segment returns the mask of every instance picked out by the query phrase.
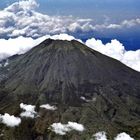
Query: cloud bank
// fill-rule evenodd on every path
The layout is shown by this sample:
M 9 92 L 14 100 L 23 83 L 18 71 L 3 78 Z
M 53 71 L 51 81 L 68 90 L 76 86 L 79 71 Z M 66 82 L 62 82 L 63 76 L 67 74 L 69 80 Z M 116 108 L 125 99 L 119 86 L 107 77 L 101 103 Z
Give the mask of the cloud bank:
M 105 44 L 103 44 L 101 40 L 97 40 L 94 38 L 90 38 L 92 39 L 88 39 L 85 43 L 87 46 L 101 53 L 111 57 L 118 60 L 128 66 L 137 71 L 140 71 L 140 50 L 132 51 L 127 51 L 123 45 L 122 43 L 121 43 L 117 40 L 113 40 L 109 43 Z M 15 54 L 22 54 L 26 52 L 46 39 L 50 38 L 56 40 L 56 39 L 61 40 L 66 40 L 70 41 L 74 39 L 79 41 L 82 42 L 81 40 L 76 39 L 72 36 L 65 34 L 59 34 L 61 35 L 56 35 L 52 36 L 48 35 L 41 37 L 37 39 L 34 39 L 26 37 L 22 37 L 22 36 L 12 39 L 4 40 L 6 39 L 0 39 L 0 60 L 6 58 Z
M 44 37 L 42 37 L 38 39 L 26 38 L 21 36 L 13 39 L 7 39 L 9 40 L 4 39 L 0 39 L 0 60 L 5 58 L 9 56 L 11 56 L 15 54 L 21 54 L 26 52 L 34 46 L 40 43 L 44 40 Z
M 102 131 L 103 132 L 99 132 L 93 135 L 93 138 L 96 140 L 108 140 L 106 134 L 106 132 Z M 130 137 L 127 133 L 124 132 L 119 134 L 118 133 L 117 137 L 114 138 L 114 140 L 134 140 L 134 139 Z
M 29 105 L 21 103 L 20 105 L 20 108 L 24 110 L 25 111 L 20 114 L 21 117 L 34 118 L 36 114 L 35 110 L 35 106 L 31 105 Z
M 71 16 L 51 16 L 37 12 L 36 9 L 38 6 L 37 2 L 34 0 L 22 0 L 24 1 L 19 1 L 14 3 L 6 8 L 0 11 L 0 36 L 13 37 L 21 36 L 32 37 L 38 37 L 43 36 L 47 34 L 52 34 L 68 32 L 74 32 L 78 30 L 84 30 L 82 31 L 90 30 L 90 26 L 89 23 L 93 21 L 90 19 L 85 19 L 75 18 Z
M 105 44 L 103 44 L 101 40 L 97 40 L 94 38 L 90 39 L 88 39 L 85 44 L 89 47 L 101 53 L 118 60 L 128 66 L 135 70 L 140 71 L 140 50 L 132 51 L 126 51 L 124 46 L 117 40 L 113 40 L 109 43 Z
M 16 117 L 13 115 L 10 116 L 8 113 L 3 114 L 5 115 L 0 115 L 0 122 L 4 124 L 9 127 L 13 127 L 17 126 L 21 123 L 21 119 L 18 117 Z
M 102 131 L 104 132 L 99 132 L 92 136 L 95 137 L 95 140 L 107 140 L 106 133 L 107 132 Z
M 51 126 L 52 131 L 53 131 L 57 134 L 62 135 L 66 135 L 66 133 L 72 131 L 73 130 L 81 132 L 84 131 L 84 126 L 81 124 L 79 124 L 75 122 L 68 122 L 68 124 L 57 123 L 53 123 Z
M 8 37 L 6 38 L 13 37 L 23 36 L 30 37 L 35 37 L 35 38 L 43 36 L 47 34 L 69 33 L 82 32 L 87 32 L 103 30 L 114 29 L 130 28 L 136 26 L 140 26 L 140 18 L 133 19 L 129 20 L 125 20 L 120 23 L 115 23 L 109 24 L 105 23 L 101 24 L 97 24 L 91 19 L 84 19 L 78 18 L 71 16 L 50 16 L 46 14 L 42 14 L 35 9 L 40 5 L 35 1 L 37 0 L 23 0 L 14 3 L 0 11 L 0 36 L 3 37 Z
M 35 39 L 28 37 L 19 36 L 19 37 L 11 39 L 13 38 L 11 38 L 7 40 L 5 39 L 0 39 L 0 60 L 4 59 L 10 56 L 17 54 L 22 54 L 26 52 L 35 46 L 39 44 L 46 39 L 50 38 L 56 40 L 56 39 L 59 40 L 66 40 L 70 41 L 76 38 L 73 38 L 75 37 L 65 34 L 62 34 L 58 35 L 53 35 L 55 36 L 46 35 L 42 37 Z
M 117 135 L 117 137 L 113 140 L 135 140 L 129 136 L 129 135 L 124 132 Z
M 23 0 L 14 3 L 0 11 L 0 37 L 8 38 L 8 40 L 4 39 L 0 39 L 0 60 L 1 60 L 15 54 L 21 54 L 26 52 L 43 41 L 48 38 L 64 40 L 72 40 L 76 38 L 63 33 L 87 32 L 112 29 L 119 29 L 130 28 L 136 26 L 140 26 L 140 18 L 133 19 L 129 20 L 125 20 L 120 23 L 104 24 L 95 24 L 92 19 L 84 19 L 78 18 L 71 16 L 48 16 L 50 15 L 40 13 L 36 9 L 39 5 L 36 0 Z M 91 48 L 96 50 L 106 55 L 114 58 L 120 61 L 130 67 L 140 72 L 140 50 L 134 51 L 126 51 L 124 46 L 120 42 L 116 40 L 112 40 L 111 43 L 103 44 L 101 40 L 97 40 L 94 38 L 87 40 L 85 44 Z M 45 34 L 57 34 L 62 32 L 63 34 L 51 36 Z M 32 39 L 36 37 L 38 39 Z

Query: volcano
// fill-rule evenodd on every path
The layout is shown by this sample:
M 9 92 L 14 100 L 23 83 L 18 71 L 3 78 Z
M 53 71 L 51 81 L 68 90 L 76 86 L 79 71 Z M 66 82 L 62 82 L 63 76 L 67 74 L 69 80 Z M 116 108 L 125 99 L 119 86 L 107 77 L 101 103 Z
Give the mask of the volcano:
M 137 140 L 140 140 L 140 73 L 135 71 L 116 60 L 106 56 L 89 48 L 83 44 L 75 40 L 67 41 L 47 39 L 43 42 L 26 53 L 21 55 L 15 55 L 7 59 L 0 62 L 0 114 L 8 113 L 19 117 L 21 112 L 20 105 L 21 103 L 35 105 L 37 114 L 39 114 L 34 118 L 22 118 L 22 121 L 20 125 L 15 127 L 8 127 L 1 123 L 0 126 L 0 139 L 5 140 L 90 140 L 94 134 L 100 131 L 105 131 L 107 134 L 108 140 L 112 140 L 118 133 L 126 132 Z M 73 131 L 69 132 L 65 135 L 60 135 L 53 132 L 50 128 L 51 124 L 59 122 L 66 124 L 70 121 L 84 125 L 84 132 L 77 132 Z M 48 110 L 39 107 L 44 104 L 48 104 L 56 106 L 57 110 Z

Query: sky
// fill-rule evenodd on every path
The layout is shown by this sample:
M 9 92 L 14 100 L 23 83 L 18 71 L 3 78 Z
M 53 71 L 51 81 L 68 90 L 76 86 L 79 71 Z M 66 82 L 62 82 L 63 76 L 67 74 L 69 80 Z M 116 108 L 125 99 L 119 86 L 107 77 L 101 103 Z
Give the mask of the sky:
M 48 34 L 64 33 L 69 33 L 69 34 L 80 38 L 84 40 L 85 39 L 93 37 L 97 38 L 101 38 L 104 43 L 106 43 L 112 39 L 117 39 L 121 41 L 125 44 L 127 49 L 130 50 L 130 49 L 135 50 L 140 48 L 140 4 L 139 0 L 69 0 L 12 0 L 1 0 L 0 7 L 0 11 L 1 15 L 0 20 L 0 26 L 3 28 L 0 28 L 0 37 L 2 38 L 16 37 L 15 32 L 23 32 L 16 35 L 20 35 L 35 37 L 42 36 Z M 34 36 L 30 32 L 35 29 L 36 27 L 36 32 L 38 31 L 37 28 L 41 28 L 37 26 L 42 26 L 42 28 L 46 28 L 46 33 L 40 30 L 38 35 L 34 33 Z M 21 3 L 19 11 L 8 11 L 7 8 L 11 8 L 18 4 L 18 2 Z M 31 6 L 30 10 L 25 8 L 25 6 L 22 10 L 22 6 L 23 2 Z M 30 31 L 24 28 L 28 26 L 27 24 L 31 24 Z M 11 28 L 15 25 L 17 30 L 13 32 Z M 24 29 L 31 34 L 23 34 Z M 25 12 L 29 15 L 26 19 L 23 18 L 28 15 L 24 16 Z M 17 16 L 17 12 L 21 13 L 23 16 Z M 32 16 L 32 23 L 29 21 Z M 37 25 L 37 22 L 43 23 Z M 27 22 L 27 23 L 26 26 L 23 22 Z M 13 18 L 16 16 L 17 20 Z M 40 14 L 42 17 L 37 16 Z M 81 19 L 83 21 L 77 21 Z M 21 19 L 22 23 L 19 22 Z M 35 15 L 37 17 L 35 20 Z M 9 14 L 9 16 L 6 15 Z M 45 24 L 46 21 L 46 26 Z M 57 23 L 57 28 L 56 26 Z
M 40 5 L 40 8 L 39 6 L 38 11 L 51 15 L 70 15 L 77 16 L 83 18 L 87 17 L 92 18 L 98 22 L 103 22 L 105 19 L 107 23 L 108 22 L 117 22 L 126 19 L 139 18 L 140 16 L 140 4 L 139 0 L 69 0 L 37 0 L 37 1 Z M 1 9 L 9 5 L 18 0 L 1 0 L 0 9 Z
M 140 18 L 140 1 L 138 0 L 69 0 L 37 0 L 40 4 L 40 8 L 38 10 L 42 12 L 47 13 L 50 15 L 71 15 L 76 17 L 85 18 L 89 18 L 93 19 L 95 25 L 96 24 L 118 24 L 126 20 L 130 20 Z M 120 40 L 126 44 L 128 49 L 133 49 L 135 50 L 139 48 L 140 44 L 139 40 L 140 32 L 140 28 L 136 26 L 136 28 L 127 29 L 119 30 L 114 30 L 94 31 L 94 33 L 89 33 L 91 34 L 98 38 L 116 38 Z M 138 43 L 134 46 L 133 47 L 133 42 L 134 42 Z M 106 40 L 102 40 L 105 41 L 106 43 Z
M 65 0 L 59 0 L 59 3 L 58 0 L 40 0 L 40 2 L 42 9 L 50 14 L 54 14 L 73 15 L 83 17 L 90 17 L 99 20 L 103 20 L 107 17 L 113 20 L 121 20 L 125 18 L 129 19 L 130 18 L 138 17 L 140 14 L 140 4 L 139 0 L 99 0 L 69 0 L 71 1 Z
M 37 9 L 35 9 L 39 12 L 52 16 L 70 16 L 70 15 L 76 18 L 76 17 L 83 18 L 91 18 L 94 22 L 94 24 L 119 24 L 119 23 L 124 21 L 125 20 L 130 20 L 140 18 L 140 4 L 139 0 L 69 0 L 36 0 L 36 1 L 39 5 Z M 14 3 L 14 2 L 23 1 L 21 0 L 1 0 L 0 6 L 0 10 L 2 10 L 6 7 Z
M 25 52 L 33 47 L 42 41 L 46 38 L 50 37 L 55 38 L 75 39 L 75 38 L 79 39 L 88 46 L 104 54 L 114 58 L 120 61 L 130 67 L 136 70 L 140 71 L 140 8 L 140 4 L 139 0 L 74 0 L 14 0 L 1 0 L 0 7 L 0 59 L 2 59 L 17 53 L 21 54 L 21 53 Z M 56 37 L 51 36 L 61 34 Z

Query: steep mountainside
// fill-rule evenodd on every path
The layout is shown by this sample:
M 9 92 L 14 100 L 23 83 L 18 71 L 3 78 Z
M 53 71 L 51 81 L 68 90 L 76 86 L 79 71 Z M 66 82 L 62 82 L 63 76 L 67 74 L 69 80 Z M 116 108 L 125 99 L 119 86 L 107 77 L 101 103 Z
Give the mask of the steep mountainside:
M 4 133 L 1 137 L 2 140 L 77 140 L 90 140 L 93 134 L 100 131 L 106 131 L 108 135 L 108 139 L 112 140 L 115 135 L 121 132 L 126 132 L 128 133 L 137 140 L 140 140 L 140 73 L 137 72 L 129 68 L 118 61 L 103 55 L 76 41 L 65 41 L 48 39 L 43 42 L 26 53 L 21 55 L 16 55 L 0 62 L 0 114 L 8 113 L 17 116 L 21 113 L 20 104 L 21 103 L 36 105 L 36 110 L 40 116 L 34 119 L 24 118 L 23 117 L 22 122 L 18 127 L 10 128 L 0 123 L 0 133 Z M 84 125 L 85 131 L 81 133 L 73 131 L 64 136 L 60 136 L 56 134 L 49 129 L 50 125 L 56 122 L 68 123 L 68 121 L 77 122 Z M 57 107 L 56 111 L 42 109 L 38 106 L 48 103 Z

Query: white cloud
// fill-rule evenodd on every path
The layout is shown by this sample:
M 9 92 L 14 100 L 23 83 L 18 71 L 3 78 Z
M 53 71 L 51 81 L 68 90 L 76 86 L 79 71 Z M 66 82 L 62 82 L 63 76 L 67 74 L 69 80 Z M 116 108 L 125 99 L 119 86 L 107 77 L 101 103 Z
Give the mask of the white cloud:
M 84 131 L 84 126 L 81 124 L 79 124 L 75 122 L 68 122 L 68 125 L 67 126 L 73 130 L 79 131 L 80 132 Z
M 117 135 L 117 137 L 113 140 L 135 140 L 129 136 L 129 135 L 125 133 L 121 133 Z
M 124 46 L 117 40 L 112 40 L 111 42 L 104 45 L 101 40 L 97 40 L 94 38 L 90 39 L 88 39 L 85 44 L 89 47 L 95 50 L 100 52 L 101 53 L 116 59 L 120 61 L 126 65 L 138 71 L 140 71 L 140 50 L 134 51 L 126 51 Z
M 55 106 L 52 106 L 48 104 L 45 104 L 40 106 L 42 108 L 44 108 L 48 110 L 53 110 L 53 111 L 57 109 Z
M 75 18 L 71 16 L 51 16 L 44 14 L 40 13 L 34 10 L 39 6 L 35 0 L 23 0 L 14 3 L 8 7 L 3 10 L 0 11 L 0 34 L 1 36 L 14 37 L 19 36 L 34 37 L 38 37 L 43 36 L 47 34 L 65 33 L 69 31 L 72 32 L 74 32 L 78 30 L 85 31 L 91 30 L 91 25 L 89 24 L 93 22 L 92 21 L 91 19 L 85 19 Z
M 19 115 L 22 117 L 30 118 L 34 118 L 35 117 L 35 113 L 29 112 L 30 111 L 27 111 L 23 112 Z
M 35 110 L 35 106 L 31 105 L 29 105 L 21 103 L 20 105 L 20 108 L 24 110 L 25 111 L 20 114 L 21 117 L 25 117 L 34 118 L 36 114 Z
M 104 24 L 97 24 L 92 27 L 93 30 L 97 30 L 112 29 L 122 29 L 127 28 L 125 29 L 130 28 L 136 26 L 140 26 L 140 18 L 135 18 L 137 19 L 123 20 L 122 22 L 118 23 Z
M 11 56 L 15 54 L 21 54 L 27 51 L 33 47 L 34 46 L 35 46 L 40 43 L 46 38 L 44 37 L 43 37 L 36 39 L 35 40 L 31 38 L 26 38 L 21 36 L 13 39 L 7 39 L 9 40 L 4 39 L 0 39 L 0 60 L 9 56 Z
M 10 116 L 9 114 L 5 113 L 4 115 L 0 115 L 0 120 L 1 122 L 9 127 L 13 127 L 17 126 L 21 123 L 21 119 L 18 117 L 16 117 L 12 115 Z
M 73 38 L 75 37 L 65 34 L 61 34 L 59 35 L 53 35 L 55 36 L 46 35 L 37 39 L 32 39 L 34 38 L 19 36 L 21 37 L 13 38 L 13 39 L 11 38 L 7 40 L 5 39 L 0 39 L 0 60 L 4 59 L 10 56 L 17 54 L 22 54 L 26 52 L 43 41 L 46 39 L 50 38 L 56 40 L 66 40 L 70 41 L 76 38 Z M 81 40 L 77 40 L 80 41 L 81 43 Z
M 93 135 L 93 138 L 96 140 L 107 140 L 106 132 L 102 131 L 103 132 L 99 132 Z M 127 134 L 123 132 L 123 133 L 118 134 L 117 137 L 114 138 L 114 140 L 135 140 L 132 138 Z
M 22 54 L 26 52 L 40 43 L 46 39 L 51 38 L 49 39 L 58 40 L 66 40 L 70 41 L 74 39 L 74 37 L 66 34 L 59 34 L 61 35 L 56 35 L 52 36 L 48 35 L 41 37 L 37 39 L 32 39 L 34 38 L 20 36 L 16 38 L 11 38 L 7 40 L 5 39 L 0 39 L 0 60 L 4 59 L 15 54 Z M 78 41 L 80 41 L 79 39 Z
M 15 13 L 22 10 L 28 11 L 29 10 L 33 10 L 37 7 L 39 6 L 35 0 L 22 0 L 18 2 L 16 2 L 4 9 L 7 11 L 11 12 L 15 12 Z
M 58 35 L 50 36 L 49 38 L 56 40 L 65 40 L 70 41 L 76 39 L 74 37 L 67 34 L 60 34 Z
M 138 18 L 129 20 L 125 20 L 120 23 L 116 24 L 117 23 L 109 24 L 105 24 L 107 23 L 101 24 L 95 24 L 93 20 L 91 19 L 82 19 L 71 16 L 48 16 L 50 15 L 39 13 L 41 12 L 36 11 L 36 8 L 39 6 L 36 0 L 21 0 L 23 1 L 19 1 L 12 4 L 6 8 L 0 11 L 0 36 L 9 37 L 16 37 L 20 36 L 33 37 L 39 37 L 43 36 L 47 34 L 56 34 L 61 33 L 76 32 L 80 31 L 82 32 L 86 32 L 104 29 L 118 29 L 131 27 L 135 26 L 140 25 L 140 19 Z
M 87 46 L 101 53 L 111 57 L 120 61 L 126 65 L 138 71 L 140 71 L 140 50 L 132 51 L 126 51 L 124 46 L 117 40 L 113 40 L 109 43 L 105 44 L 103 44 L 101 40 L 97 40 L 94 38 L 90 39 L 88 39 L 85 43 Z M 0 39 L 0 60 L 6 58 L 15 54 L 22 54 L 26 52 L 46 39 L 50 38 L 56 40 L 66 40 L 70 41 L 75 39 L 81 42 L 83 41 L 76 39 L 72 36 L 65 34 L 58 34 L 60 35 L 49 36 L 51 35 L 46 35 L 37 39 L 34 39 L 26 37 L 22 37 L 22 36 L 12 39 L 7 39 L 9 40 L 4 39 Z
M 104 132 L 99 132 L 92 136 L 96 137 L 95 138 L 95 140 L 107 140 L 106 133 L 107 132 L 102 131 Z
M 72 131 L 73 130 L 81 132 L 84 131 L 84 126 L 81 124 L 79 124 L 75 122 L 68 122 L 68 124 L 57 123 L 53 123 L 51 126 L 52 130 L 53 131 L 57 134 L 62 135 L 66 135 L 66 133 Z
M 53 131 L 57 134 L 61 135 L 65 135 L 67 131 L 68 133 L 70 131 L 70 127 L 69 129 L 66 125 L 59 123 L 54 123 L 51 125 L 52 131 Z
M 8 59 L 7 59 L 3 66 L 6 67 L 9 65 Z

